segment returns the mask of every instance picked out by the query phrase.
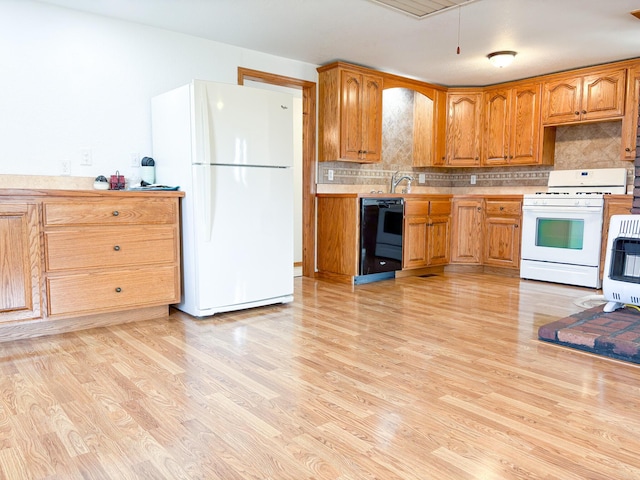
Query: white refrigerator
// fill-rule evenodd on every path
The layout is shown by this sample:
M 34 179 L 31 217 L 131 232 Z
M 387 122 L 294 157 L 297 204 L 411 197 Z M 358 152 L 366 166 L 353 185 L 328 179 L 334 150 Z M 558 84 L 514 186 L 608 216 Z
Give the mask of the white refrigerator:
M 195 80 L 189 84 L 153 98 L 152 103 L 152 130 L 153 156 L 156 166 L 156 183 L 180 187 L 185 193 L 182 203 L 182 298 L 177 308 L 198 318 L 217 313 L 293 301 L 293 129 L 292 96 L 284 93 L 236 85 Z

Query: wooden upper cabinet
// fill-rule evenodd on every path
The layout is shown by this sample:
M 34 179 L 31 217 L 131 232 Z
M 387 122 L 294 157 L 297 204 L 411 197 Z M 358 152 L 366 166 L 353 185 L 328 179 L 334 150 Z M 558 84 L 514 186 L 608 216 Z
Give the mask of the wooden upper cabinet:
M 587 75 L 567 77 L 546 81 L 543 90 L 543 102 L 542 117 L 544 125 L 549 125 L 621 118 L 624 114 L 626 83 L 626 68 L 591 73 Z
M 496 88 L 485 91 L 484 98 L 484 104 L 483 165 L 533 165 L 546 163 L 540 155 L 541 139 L 540 109 L 541 87 L 540 82 L 520 85 L 509 88 Z
M 382 127 L 382 100 L 383 78 L 373 72 L 362 71 L 335 64 L 319 68 L 320 92 L 319 125 L 319 161 L 351 161 L 361 163 L 375 163 L 381 161 Z
M 479 166 L 480 164 L 482 104 L 482 93 L 467 92 L 463 93 L 448 93 L 447 98 L 447 146 L 446 165 L 451 166 Z
M 414 98 L 413 148 L 413 158 L 412 165 L 416 167 L 445 166 L 446 113 L 446 92 L 435 90 L 432 98 L 416 91 Z
M 485 126 L 483 138 L 484 143 L 483 154 L 483 163 L 487 165 L 504 165 L 508 163 L 511 131 L 511 89 L 494 89 L 485 92 L 484 97 L 484 106 Z
M 638 126 L 640 123 L 639 110 L 640 96 L 640 66 L 629 69 L 627 89 L 626 113 L 622 123 L 621 144 L 621 159 L 632 161 L 636 159 L 636 151 L 638 143 Z
M 512 91 L 511 126 L 511 131 L 509 157 L 509 164 L 544 164 L 552 162 L 542 157 L 541 146 L 541 83 L 535 83 L 514 87 Z

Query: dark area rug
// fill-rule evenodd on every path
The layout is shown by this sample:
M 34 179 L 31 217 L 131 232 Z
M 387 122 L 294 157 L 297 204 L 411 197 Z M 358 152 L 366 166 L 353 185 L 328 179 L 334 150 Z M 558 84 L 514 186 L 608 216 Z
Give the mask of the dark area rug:
M 545 325 L 539 328 L 538 335 L 541 340 L 617 359 L 640 364 L 640 311 L 628 306 L 610 313 L 603 312 L 603 304 L 583 311 Z

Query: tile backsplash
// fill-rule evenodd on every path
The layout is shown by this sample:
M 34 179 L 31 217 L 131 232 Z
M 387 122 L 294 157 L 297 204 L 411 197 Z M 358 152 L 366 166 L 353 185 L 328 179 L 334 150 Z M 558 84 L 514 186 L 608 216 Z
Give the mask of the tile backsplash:
M 387 185 L 392 174 L 398 170 L 415 178 L 413 185 L 436 187 L 466 187 L 472 193 L 473 187 L 530 186 L 546 186 L 550 169 L 559 170 L 589 168 L 626 168 L 628 172 L 628 184 L 633 184 L 633 163 L 620 159 L 621 137 L 621 121 L 592 123 L 556 127 L 555 162 L 552 166 L 465 168 L 422 168 L 412 167 L 413 146 L 412 142 L 413 128 L 411 111 L 401 108 L 384 108 L 382 162 L 378 164 L 356 164 L 348 162 L 320 162 L 318 169 L 318 184 L 335 185 Z M 419 173 L 425 175 L 425 183 L 420 185 L 417 181 Z M 476 185 L 470 185 L 471 174 L 476 176 Z M 328 181 L 328 170 L 333 170 L 333 181 Z

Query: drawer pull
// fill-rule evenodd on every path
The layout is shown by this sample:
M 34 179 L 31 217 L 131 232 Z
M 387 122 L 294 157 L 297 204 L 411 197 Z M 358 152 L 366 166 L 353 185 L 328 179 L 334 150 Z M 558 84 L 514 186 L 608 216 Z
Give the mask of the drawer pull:
M 113 216 L 117 216 L 119 215 L 119 211 L 115 210 L 117 211 L 113 211 Z
M 115 245 L 114 248 L 115 251 L 120 251 L 120 247 L 119 245 Z
M 500 211 L 503 211 L 504 209 L 503 205 L 502 207 L 501 205 L 499 208 Z
M 116 287 L 115 290 L 116 294 L 117 293 L 123 292 L 122 291 L 121 287 Z

